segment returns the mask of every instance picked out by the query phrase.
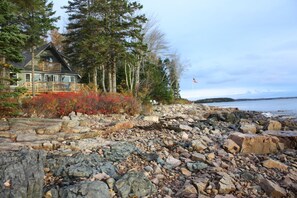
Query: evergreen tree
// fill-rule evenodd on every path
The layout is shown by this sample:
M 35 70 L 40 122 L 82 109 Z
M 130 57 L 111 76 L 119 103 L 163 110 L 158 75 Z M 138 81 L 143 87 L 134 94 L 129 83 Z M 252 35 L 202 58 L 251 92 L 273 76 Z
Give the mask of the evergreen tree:
M 117 82 L 117 69 L 125 60 L 127 53 L 136 53 L 136 47 L 141 46 L 142 42 L 141 36 L 142 24 L 145 20 L 144 15 L 136 15 L 136 12 L 143 7 L 135 2 L 130 3 L 126 0 L 81 0 L 83 1 L 73 0 L 66 7 L 70 22 L 67 27 L 66 41 L 67 47 L 65 52 L 69 58 L 70 56 L 71 63 L 79 67 L 83 67 L 92 71 L 94 78 L 94 84 L 97 85 L 97 70 L 100 69 L 102 76 L 102 87 L 105 91 L 105 72 L 108 77 L 108 88 L 110 92 L 116 92 Z
M 168 71 L 169 84 L 173 92 L 174 98 L 177 99 L 181 98 L 180 94 L 179 77 L 180 74 L 178 70 L 179 68 L 179 62 L 176 61 L 176 59 L 171 59 L 167 58 L 164 60 L 164 64 L 165 64 Z
M 25 42 L 26 36 L 20 32 L 20 29 L 17 22 L 18 22 L 17 17 L 18 15 L 15 4 L 12 3 L 6 0 L 2 0 L 0 3 L 0 82 L 2 89 L 8 89 L 10 84 L 9 72 L 11 65 L 7 63 L 10 61 L 18 62 L 22 60 L 22 56 L 21 51 L 23 46 Z
M 13 61 L 17 62 L 22 60 L 21 49 L 22 51 L 26 37 L 25 35 L 21 33 L 17 18 L 18 15 L 15 4 L 14 4 L 9 1 L 5 0 L 1 0 L 0 5 L 0 58 L 2 58 L 3 65 L 6 61 Z M 7 59 L 6 60 L 5 62 L 3 58 Z
M 5 0 L 1 0 L 0 3 L 0 117 L 8 114 L 15 115 L 18 105 L 17 103 L 12 101 L 12 99 L 15 99 L 25 91 L 22 89 L 15 89 L 12 91 L 9 90 L 9 85 L 18 79 L 10 79 L 10 72 L 20 72 L 14 68 L 8 63 L 11 61 L 18 62 L 22 60 L 23 58 L 21 54 L 22 48 L 25 43 L 26 36 L 20 32 L 20 27 L 19 29 L 17 17 L 18 15 L 15 4 L 9 1 Z
M 56 13 L 53 10 L 53 2 L 48 3 L 47 0 L 35 0 L 27 1 L 17 0 L 13 0 L 18 6 L 19 10 L 21 14 L 20 15 L 19 20 L 21 24 L 21 29 L 28 37 L 27 42 L 26 40 L 26 45 L 30 50 L 32 54 L 32 95 L 35 96 L 34 72 L 34 68 L 35 62 L 34 60 L 35 56 L 35 48 L 44 42 L 43 38 L 47 37 L 48 31 L 54 29 L 55 27 L 53 24 L 60 18 L 52 16 Z
M 143 94 L 145 94 L 144 98 L 149 99 L 157 100 L 158 102 L 165 103 L 172 103 L 174 98 L 173 91 L 171 88 L 166 63 L 167 62 L 160 59 L 156 65 L 154 62 L 146 62 L 146 65 L 143 73 L 142 74 L 142 90 L 146 90 L 148 92 Z

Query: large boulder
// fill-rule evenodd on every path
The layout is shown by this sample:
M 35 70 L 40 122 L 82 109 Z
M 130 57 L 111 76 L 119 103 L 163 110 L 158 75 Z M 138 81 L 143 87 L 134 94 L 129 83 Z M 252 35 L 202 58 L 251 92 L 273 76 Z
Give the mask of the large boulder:
M 116 182 L 115 187 L 120 197 L 124 198 L 133 197 L 143 197 L 152 195 L 157 192 L 155 187 L 145 175 L 141 172 L 128 172 L 120 179 Z
M 281 130 L 282 126 L 282 124 L 278 121 L 274 120 L 270 120 L 267 125 L 266 128 L 268 130 L 274 131 L 278 131 Z
M 86 178 L 90 178 L 95 175 L 99 173 L 105 173 L 111 177 L 117 178 L 118 176 L 115 166 L 110 162 L 106 161 L 97 154 L 86 155 L 82 154 L 76 154 L 70 157 L 60 156 L 48 156 L 45 166 L 56 176 L 63 177 L 64 181 L 71 181 L 75 179 Z
M 284 146 L 284 148 L 297 149 L 297 131 L 265 131 L 264 134 L 277 137 Z
M 235 132 L 229 136 L 229 139 L 233 140 L 236 144 L 240 146 L 240 152 L 245 153 L 264 154 L 273 153 L 278 151 L 279 147 L 279 139 L 276 137 L 266 135 L 246 134 Z
M 17 152 L 2 152 L 0 155 L 0 181 L 1 185 L 0 196 L 2 198 L 20 198 L 24 197 L 29 198 L 42 198 L 43 193 L 44 173 L 43 168 L 43 164 L 45 157 L 44 152 L 40 151 L 34 151 L 22 150 Z
M 105 158 L 111 161 L 118 161 L 126 159 L 130 154 L 137 150 L 137 148 L 132 144 L 125 142 L 120 142 L 122 143 L 118 143 L 110 146 L 112 147 L 103 149 L 104 153 Z
M 229 139 L 225 140 L 225 141 L 223 145 L 223 148 L 227 151 L 234 154 L 239 152 L 240 150 L 240 146 L 237 145 L 233 140 Z

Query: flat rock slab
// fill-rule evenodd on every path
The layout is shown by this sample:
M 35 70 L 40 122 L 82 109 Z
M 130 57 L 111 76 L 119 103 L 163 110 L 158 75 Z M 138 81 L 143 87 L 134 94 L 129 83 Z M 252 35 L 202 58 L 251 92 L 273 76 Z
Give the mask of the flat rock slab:
M 35 131 L 36 130 L 43 134 L 53 134 L 59 132 L 62 126 L 62 120 L 60 119 L 51 119 L 33 118 L 11 118 L 13 119 L 9 119 L 9 124 L 11 132 L 12 131 L 24 133 L 28 132 L 31 133 Z
M 7 121 L 1 120 L 0 121 L 0 131 L 4 131 L 9 130 L 9 125 Z
M 283 143 L 285 148 L 297 149 L 297 131 L 267 131 L 263 134 L 274 136 L 276 137 L 281 141 L 279 142 Z
M 274 153 L 278 151 L 279 145 L 279 139 L 276 137 L 267 135 L 247 134 L 246 134 L 235 132 L 229 136 L 229 139 L 233 140 L 236 144 L 240 146 L 240 152 L 245 153 L 264 154 Z

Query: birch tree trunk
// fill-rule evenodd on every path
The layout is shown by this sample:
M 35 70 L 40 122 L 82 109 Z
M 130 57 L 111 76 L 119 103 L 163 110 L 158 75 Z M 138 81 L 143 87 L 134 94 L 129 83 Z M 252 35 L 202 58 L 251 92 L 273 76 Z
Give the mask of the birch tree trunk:
M 116 62 L 114 58 L 113 66 L 112 71 L 113 69 L 112 74 L 112 89 L 113 87 L 112 92 L 115 93 L 117 92 L 116 87 L 117 86 L 116 79 Z
M 124 65 L 125 73 L 126 85 L 129 91 L 131 91 L 130 86 L 130 82 L 128 76 L 128 72 L 130 73 L 130 71 L 131 70 L 127 71 L 127 64 L 125 59 Z
M 134 96 L 137 97 L 138 95 L 139 88 L 140 84 L 140 68 L 142 56 L 140 54 L 139 59 L 136 64 L 135 71 L 135 87 Z
M 34 45 L 31 49 L 32 57 L 31 64 L 32 62 L 32 74 L 31 78 L 32 84 L 32 96 L 35 97 L 35 84 L 34 80 L 35 70 L 35 54 L 34 49 L 35 51 L 35 47 Z
M 93 78 L 93 80 L 95 92 L 97 92 L 98 88 L 97 77 L 97 67 L 94 67 Z
M 105 78 L 105 66 L 103 65 L 101 66 L 102 70 L 102 87 L 104 92 L 106 92 Z
M 109 91 L 111 94 L 112 90 L 112 69 L 111 66 L 108 70 L 108 85 Z

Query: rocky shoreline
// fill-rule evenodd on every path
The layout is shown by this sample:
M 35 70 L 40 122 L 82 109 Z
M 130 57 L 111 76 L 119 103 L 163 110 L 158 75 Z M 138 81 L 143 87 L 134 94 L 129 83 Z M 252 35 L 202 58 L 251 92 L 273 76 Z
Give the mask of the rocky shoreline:
M 4 119 L 0 120 L 0 169 L 1 197 L 63 198 L 80 197 L 168 197 L 213 197 L 217 198 L 248 197 L 297 197 L 297 119 L 269 118 L 257 112 L 246 112 L 235 109 L 225 109 L 197 104 L 190 105 L 169 105 L 155 106 L 151 115 L 134 116 L 122 115 L 101 115 L 91 116 L 73 113 L 60 119 L 22 118 Z

